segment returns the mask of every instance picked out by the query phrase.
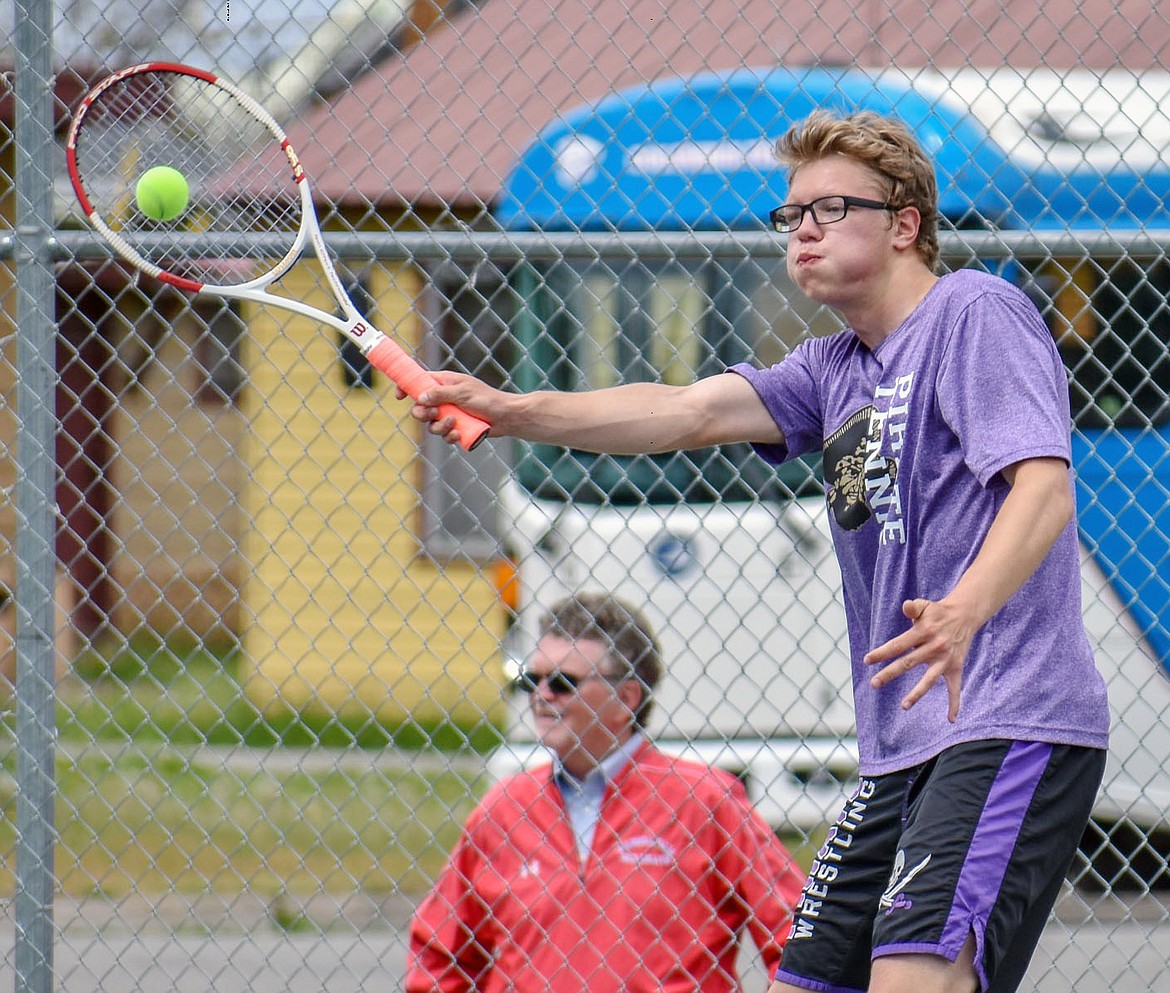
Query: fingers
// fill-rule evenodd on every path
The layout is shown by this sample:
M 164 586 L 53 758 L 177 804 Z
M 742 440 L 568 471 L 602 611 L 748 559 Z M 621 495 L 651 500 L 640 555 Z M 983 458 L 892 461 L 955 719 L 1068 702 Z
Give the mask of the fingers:
M 452 385 L 441 383 L 424 390 L 411 407 L 410 415 L 427 426 L 428 432 L 451 444 L 458 444 L 460 436 L 455 426 L 455 417 L 441 412 L 442 405 L 451 404 L 466 408 L 466 401 L 461 402 L 455 395 L 457 391 Z M 399 399 L 406 399 L 405 392 L 398 390 Z M 448 373 L 437 373 L 436 376 L 450 377 Z
M 951 723 L 955 723 L 958 719 L 960 708 L 960 680 L 951 678 L 941 663 L 929 668 L 927 672 L 911 691 L 901 702 L 902 710 L 908 710 L 920 701 L 926 694 L 940 679 L 944 680 L 947 689 L 948 701 L 947 719 Z
M 903 709 L 908 709 L 920 700 L 940 679 L 944 681 L 948 697 L 947 716 L 949 723 L 955 723 L 958 719 L 960 707 L 961 669 L 948 668 L 945 664 L 940 663 L 931 667 L 923 678 L 902 702 Z
M 951 724 L 957 722 L 960 710 L 961 680 L 949 678 L 947 680 L 948 704 L 948 720 Z
M 941 679 L 946 684 L 948 699 L 947 718 L 952 724 L 958 719 L 960 705 L 961 661 L 956 667 L 954 661 L 949 658 L 929 664 L 927 670 L 914 686 L 902 699 L 900 705 L 903 710 L 911 710 Z M 927 657 L 916 652 L 893 661 L 872 677 L 871 685 L 879 689 L 907 674 L 919 666 L 927 663 Z
M 913 622 L 917 621 L 922 619 L 927 609 L 933 602 L 922 598 L 917 599 L 904 601 L 902 608 L 904 615 Z
M 873 687 L 880 688 L 906 675 L 919 666 L 930 662 L 931 654 L 925 651 L 907 651 L 890 661 L 872 676 L 870 682 Z M 882 660 L 872 659 L 866 656 L 867 664 L 876 664 Z M 915 701 L 923 694 L 919 693 L 914 699 Z M 892 641 L 886 645 L 893 645 Z
M 946 609 L 939 617 L 932 609 L 928 618 L 928 608 L 934 607 L 936 602 L 924 599 L 906 600 L 902 605 L 903 613 L 912 624 L 908 630 L 872 650 L 864 656 L 863 662 L 868 665 L 885 664 L 870 678 L 871 685 L 879 690 L 922 666 L 927 666 L 927 670 L 900 702 L 905 711 L 914 706 L 941 680 L 946 684 L 948 698 L 947 707 L 948 721 L 955 722 L 959 713 L 961 677 L 967 649 L 946 636 Z
M 921 645 L 924 640 L 924 633 L 914 625 L 922 617 L 930 601 L 922 600 L 904 601 L 903 612 L 912 622 L 910 629 L 898 636 L 869 651 L 863 658 L 863 662 L 868 665 L 897 659 Z M 889 682 L 890 677 L 881 682 Z M 900 671 L 893 675 L 901 675 Z
M 938 675 L 932 672 L 933 666 L 927 673 L 903 699 L 901 703 L 902 710 L 908 710 L 918 702 L 937 681 Z
M 428 432 L 451 444 L 457 444 L 460 440 L 460 435 L 453 416 L 440 414 L 438 408 L 420 404 L 416 404 L 411 411 L 412 416 L 426 424 Z
M 911 622 L 911 628 L 902 634 L 871 650 L 864 656 L 863 662 L 869 665 L 897 658 L 923 644 L 926 639 L 926 633 L 916 626 L 921 621 L 932 601 L 921 599 L 904 601 L 902 608 L 904 614 Z

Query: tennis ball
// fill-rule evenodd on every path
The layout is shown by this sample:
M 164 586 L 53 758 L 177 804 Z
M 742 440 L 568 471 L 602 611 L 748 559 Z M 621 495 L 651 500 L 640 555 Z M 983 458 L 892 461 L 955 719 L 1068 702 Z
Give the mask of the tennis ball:
M 155 166 L 143 173 L 136 184 L 135 193 L 137 207 L 144 216 L 156 221 L 167 221 L 174 220 L 186 210 L 189 202 L 189 185 L 182 173 L 169 166 Z

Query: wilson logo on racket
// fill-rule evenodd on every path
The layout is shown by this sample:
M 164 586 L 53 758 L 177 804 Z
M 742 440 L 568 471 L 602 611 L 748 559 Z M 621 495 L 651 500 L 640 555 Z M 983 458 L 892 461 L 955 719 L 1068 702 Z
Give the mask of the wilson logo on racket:
M 298 183 L 304 181 L 305 177 L 304 171 L 298 156 L 287 139 L 282 146 L 293 171 L 294 178 Z

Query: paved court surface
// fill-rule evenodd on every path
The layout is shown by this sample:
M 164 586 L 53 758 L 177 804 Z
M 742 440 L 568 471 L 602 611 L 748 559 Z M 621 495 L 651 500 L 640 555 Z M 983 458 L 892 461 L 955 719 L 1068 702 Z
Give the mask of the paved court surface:
M 398 989 L 405 956 L 404 930 L 412 905 L 403 898 L 311 907 L 312 930 L 281 931 L 260 906 L 244 897 L 220 908 L 184 904 L 155 908 L 148 916 L 123 903 L 113 907 L 95 901 L 57 908 L 59 939 L 53 953 L 58 993 L 209 993 L 389 993 Z M 1047 930 L 1023 989 L 1024 993 L 1148 993 L 1170 989 L 1170 898 L 1117 900 L 1068 895 Z M 14 929 L 9 902 L 0 918 L 0 989 L 14 989 L 13 961 Z M 746 967 L 744 993 L 763 993 L 768 984 L 760 969 Z M 326 922 L 332 908 L 335 924 Z

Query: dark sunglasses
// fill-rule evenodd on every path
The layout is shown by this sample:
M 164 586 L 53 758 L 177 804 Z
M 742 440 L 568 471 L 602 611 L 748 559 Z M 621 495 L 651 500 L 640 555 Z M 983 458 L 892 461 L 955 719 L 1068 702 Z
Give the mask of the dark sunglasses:
M 617 682 L 624 678 L 594 674 L 577 676 L 557 670 L 546 673 L 525 670 L 520 673 L 515 682 L 516 688 L 525 693 L 533 695 L 544 682 L 552 694 L 558 696 L 574 694 L 578 691 L 581 683 L 595 679 Z

